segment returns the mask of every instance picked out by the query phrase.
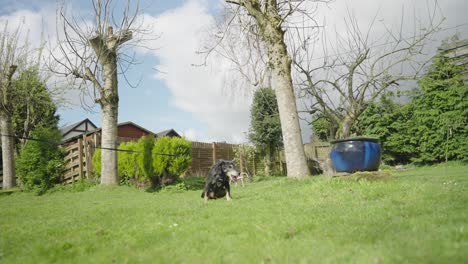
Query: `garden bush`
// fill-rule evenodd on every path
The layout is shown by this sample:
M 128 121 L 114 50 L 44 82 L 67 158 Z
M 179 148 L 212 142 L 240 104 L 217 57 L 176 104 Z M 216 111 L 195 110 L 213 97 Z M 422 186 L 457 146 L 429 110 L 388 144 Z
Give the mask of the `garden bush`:
M 64 153 L 57 145 L 53 143 L 61 140 L 61 132 L 56 128 L 38 128 L 33 131 L 32 136 L 34 138 L 44 140 L 42 141 L 37 141 L 29 140 L 20 152 L 19 157 L 16 162 L 16 170 L 22 187 L 26 190 L 35 190 L 39 194 L 43 193 L 54 185 L 62 175 L 64 167 Z
M 172 182 L 177 179 L 179 175 L 187 169 L 191 162 L 191 142 L 184 139 L 164 137 L 160 139 L 156 140 L 151 136 L 142 138 L 137 142 L 127 142 L 119 145 L 118 160 L 118 172 L 121 184 L 125 184 L 134 185 L 142 187 L 148 187 L 161 179 L 164 185 L 164 178 L 170 178 Z M 99 178 L 101 167 L 101 150 L 97 149 L 93 156 L 94 174 Z
M 152 156 L 152 152 L 155 144 L 155 140 L 153 136 L 149 136 L 141 138 L 135 146 L 135 150 L 139 152 L 138 154 L 138 158 L 136 159 L 139 170 L 139 174 L 138 176 L 142 179 L 150 179 L 154 176 L 154 172 Z
M 191 155 L 191 142 L 187 140 L 182 138 L 177 138 L 163 137 L 156 140 L 154 146 L 152 153 L 154 173 L 160 177 L 164 180 L 164 178 L 170 178 L 177 179 L 190 165 L 192 160 Z
M 102 153 L 101 149 L 95 149 L 95 151 L 92 158 L 93 170 L 93 176 L 96 178 L 100 178 L 101 170 L 101 159 Z
M 139 158 L 139 154 L 132 151 L 136 151 L 136 147 L 137 143 L 135 142 L 127 142 L 119 145 L 118 149 L 122 151 L 118 151 L 118 172 L 121 184 L 129 184 L 130 179 L 135 178 L 139 178 L 140 174 L 139 169 L 137 163 L 137 159 Z

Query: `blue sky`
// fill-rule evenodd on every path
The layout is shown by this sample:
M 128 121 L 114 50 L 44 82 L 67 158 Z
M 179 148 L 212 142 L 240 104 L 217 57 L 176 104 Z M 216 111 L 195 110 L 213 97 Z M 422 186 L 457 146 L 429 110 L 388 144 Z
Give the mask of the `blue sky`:
M 249 112 L 250 98 L 227 91 L 226 76 L 233 73 L 226 63 L 214 58 L 207 67 L 192 67 L 193 63 L 199 63 L 202 59 L 195 53 L 206 39 L 206 33 L 213 24 L 222 0 L 161 0 L 157 1 L 143 0 L 145 23 L 151 24 L 156 32 L 161 33 L 161 38 L 149 44 L 155 50 L 137 50 L 138 58 L 141 63 L 132 67 L 126 77 L 136 84 L 141 79 L 138 88 L 131 88 L 121 76 L 119 80 L 120 103 L 119 108 L 119 122 L 131 121 L 155 132 L 171 128 L 193 140 L 212 141 L 245 142 L 245 135 L 249 127 Z M 57 4 L 56 0 L 0 0 L 0 21 L 26 19 L 25 23 L 31 30 L 30 40 L 38 42 L 41 29 L 46 31 L 49 37 L 55 34 L 55 13 Z M 424 8 L 424 0 L 345 0 L 336 1 L 319 12 L 320 16 L 328 17 L 328 23 L 337 23 L 338 27 L 347 6 L 358 12 L 360 21 L 364 24 L 371 20 L 380 8 L 381 20 L 391 21 L 399 17 L 403 5 L 412 6 L 419 10 Z M 439 0 L 440 8 L 446 18 L 443 28 L 449 28 L 468 23 L 466 12 L 468 8 L 468 0 Z M 60 109 L 61 125 L 65 125 L 89 118 L 99 126 L 101 122 L 99 107 L 94 107 L 94 114 L 83 110 L 77 103 L 76 97 L 70 93 L 68 100 L 76 103 Z M 73 6 L 73 14 L 85 16 L 90 14 L 89 1 L 77 1 L 69 1 Z M 436 48 L 442 38 L 458 32 L 464 37 L 468 37 L 466 25 L 444 31 L 437 39 L 433 44 Z M 302 126 L 303 137 L 306 142 L 312 130 L 303 121 Z

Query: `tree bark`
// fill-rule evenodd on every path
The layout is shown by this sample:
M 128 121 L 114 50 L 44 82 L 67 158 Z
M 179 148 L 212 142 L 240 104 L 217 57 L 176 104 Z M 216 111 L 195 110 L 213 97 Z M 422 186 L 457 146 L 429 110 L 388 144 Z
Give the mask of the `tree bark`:
M 296 100 L 293 89 L 293 85 L 291 75 L 291 65 L 292 61 L 288 55 L 286 46 L 284 42 L 284 34 L 281 29 L 271 30 L 278 41 L 269 46 L 268 55 L 272 72 L 272 84 L 273 88 L 276 92 L 280 117 L 286 159 L 287 173 L 288 177 L 300 178 L 310 175 L 305 156 L 302 138 L 297 111 Z
M 12 88 L 12 78 L 17 69 L 17 65 L 11 65 L 6 76 L 1 76 L 3 82 L 1 84 L 2 86 L 0 90 L 0 126 L 2 149 L 3 180 L 2 189 L 8 189 L 12 188 L 16 185 L 15 170 L 15 162 L 14 158 L 15 148 L 15 140 L 13 130 L 13 126 L 12 122 L 11 111 L 12 107 L 10 98 L 11 96 L 10 91 Z
M 118 94 L 117 67 L 117 61 L 114 53 L 109 53 L 106 59 L 106 62 L 103 66 L 104 94 L 101 94 L 102 122 L 101 140 L 102 152 L 101 160 L 102 164 L 101 171 L 101 185 L 118 185 L 118 177 L 117 155 L 118 119 L 118 103 L 119 99 Z
M 102 148 L 101 165 L 101 185 L 118 185 L 117 155 L 117 151 L 114 149 L 117 149 L 117 129 L 118 107 L 107 104 L 102 107 L 102 121 L 101 144 Z
M 337 137 L 340 138 L 347 138 L 350 136 L 350 132 L 352 127 L 354 123 L 354 118 L 350 116 L 346 116 L 343 121 L 342 123 L 341 132 L 341 137 Z
M 288 177 L 301 178 L 310 175 L 306 160 L 302 139 L 298 115 L 291 74 L 291 65 L 292 61 L 288 54 L 287 47 L 284 40 L 284 31 L 281 26 L 285 19 L 281 16 L 277 0 L 271 0 L 262 1 L 254 0 L 241 0 L 239 1 L 228 1 L 226 2 L 243 6 L 251 16 L 255 18 L 262 39 L 265 43 L 268 50 L 268 66 L 271 71 L 272 83 L 272 87 L 276 92 L 284 145 Z
M 15 144 L 15 140 L 13 136 L 13 130 L 11 118 L 8 114 L 2 111 L 0 118 L 0 130 L 2 135 L 1 138 L 2 148 L 3 180 L 3 184 L 2 189 L 8 189 L 12 188 L 16 185 L 15 178 L 15 163 L 14 158 Z

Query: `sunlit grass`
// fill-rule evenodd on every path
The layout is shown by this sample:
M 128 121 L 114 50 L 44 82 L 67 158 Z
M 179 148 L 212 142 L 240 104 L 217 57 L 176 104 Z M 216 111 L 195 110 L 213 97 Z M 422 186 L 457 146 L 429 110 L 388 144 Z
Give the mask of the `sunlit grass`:
M 232 188 L 234 200 L 230 202 L 223 199 L 204 203 L 200 197 L 201 190 L 178 192 L 144 192 L 128 187 L 103 188 L 93 187 L 81 192 L 62 190 L 41 196 L 26 193 L 0 194 L 0 262 L 9 263 L 184 263 L 299 263 L 466 263 L 468 259 L 468 166 L 450 164 L 391 173 L 389 177 L 370 179 L 368 175 L 351 178 L 335 178 L 315 177 L 305 180 L 294 180 L 283 178 L 272 178 Z

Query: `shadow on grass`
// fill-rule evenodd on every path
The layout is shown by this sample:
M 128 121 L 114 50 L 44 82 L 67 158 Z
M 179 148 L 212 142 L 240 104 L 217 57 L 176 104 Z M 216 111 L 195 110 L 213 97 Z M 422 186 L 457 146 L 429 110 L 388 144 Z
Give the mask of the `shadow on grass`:
M 170 185 L 164 186 L 157 186 L 149 188 L 148 188 L 144 191 L 151 193 L 159 192 L 174 193 L 178 193 L 186 191 L 195 190 L 201 190 L 204 188 L 205 182 L 205 177 L 201 177 L 189 176 L 188 177 L 184 177 L 179 179 L 174 183 Z
M 71 184 L 65 184 L 67 185 L 61 184 L 55 185 L 54 187 L 44 192 L 44 194 L 49 194 L 61 192 L 67 192 L 71 193 L 82 192 L 86 191 L 95 186 L 98 186 L 98 183 L 96 181 L 88 180 L 80 180 Z
M 356 172 L 352 174 L 341 175 L 339 174 L 334 176 L 341 180 L 350 181 L 388 181 L 392 179 L 393 177 L 390 171 L 371 171 L 367 172 Z
M 10 195 L 17 192 L 21 192 L 22 190 L 19 188 L 11 188 L 13 189 L 1 190 L 0 191 L 0 196 L 5 196 Z

